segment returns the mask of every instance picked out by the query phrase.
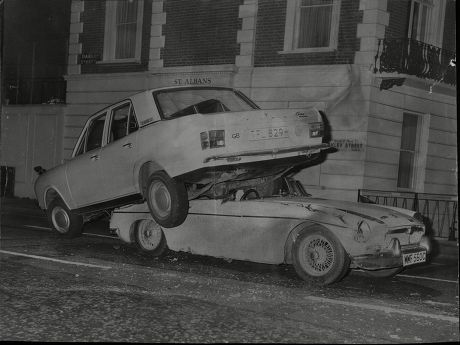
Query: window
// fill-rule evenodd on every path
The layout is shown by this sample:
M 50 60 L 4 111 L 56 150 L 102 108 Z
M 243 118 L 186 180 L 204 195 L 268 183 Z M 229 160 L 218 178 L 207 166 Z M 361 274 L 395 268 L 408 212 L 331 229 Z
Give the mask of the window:
M 241 93 L 230 89 L 208 88 L 181 89 L 170 89 L 152 93 L 163 118 L 168 119 L 199 113 L 203 114 L 208 113 L 225 112 L 223 111 L 232 112 L 243 111 L 257 109 L 259 108 Z
M 337 48 L 338 24 L 339 18 L 340 0 L 288 0 L 287 6 L 284 49 L 283 53 L 296 52 L 316 52 L 333 50 Z
M 403 189 L 408 189 L 422 192 L 424 187 L 424 181 L 428 143 L 429 119 L 429 114 L 417 115 L 416 114 L 404 113 L 403 116 L 399 163 L 397 187 Z
M 126 103 L 118 107 L 113 110 L 111 123 L 110 128 L 110 138 L 109 142 L 112 142 L 122 138 L 138 129 L 137 121 L 135 117 L 134 110 L 130 103 Z
M 104 40 L 104 61 L 115 61 L 119 62 L 128 61 L 140 61 L 142 30 L 143 0 L 108 0 L 106 4 L 105 33 Z
M 85 152 L 86 136 L 86 131 L 84 131 L 81 137 L 83 139 L 81 139 L 77 149 L 76 150 L 74 156 L 77 156 L 83 154 Z
M 428 42 L 428 25 L 430 21 L 431 9 L 432 5 L 430 1 L 413 0 L 411 4 L 411 9 L 409 22 L 409 26 L 408 37 L 419 41 Z
M 93 120 L 88 129 L 87 139 L 86 144 L 86 148 L 85 152 L 89 152 L 90 151 L 101 147 L 102 143 L 106 114 L 103 115 Z
M 444 25 L 446 6 L 446 0 L 412 0 L 410 4 L 410 11 L 408 27 L 408 37 L 412 39 L 433 45 L 438 47 L 442 47 Z

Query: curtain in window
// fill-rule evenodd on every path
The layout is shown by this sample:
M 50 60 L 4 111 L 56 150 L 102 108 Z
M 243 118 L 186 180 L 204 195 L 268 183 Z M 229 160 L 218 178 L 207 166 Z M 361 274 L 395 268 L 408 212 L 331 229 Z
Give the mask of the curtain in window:
M 132 1 L 126 0 L 117 0 L 116 21 L 116 40 L 115 57 L 116 59 L 131 58 L 135 58 L 136 41 L 137 19 L 138 3 L 136 0 Z
M 300 7 L 298 33 L 298 44 L 297 48 L 328 47 L 330 42 L 331 23 L 333 0 L 301 0 Z
M 401 142 L 401 146 L 399 163 L 398 180 L 398 187 L 405 188 L 412 188 L 413 180 L 417 135 L 418 115 L 404 114 L 403 123 Z

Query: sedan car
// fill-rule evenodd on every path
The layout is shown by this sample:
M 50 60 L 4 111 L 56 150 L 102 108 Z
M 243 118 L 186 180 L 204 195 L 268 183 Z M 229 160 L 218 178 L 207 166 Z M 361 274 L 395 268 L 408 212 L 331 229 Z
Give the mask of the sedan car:
M 172 228 L 164 228 L 151 217 L 145 204 L 137 204 L 116 209 L 111 216 L 110 227 L 123 242 L 135 244 L 142 250 L 155 256 L 160 255 L 167 249 L 217 257 L 271 264 L 293 264 L 297 273 L 301 278 L 323 285 L 331 284 L 342 279 L 350 269 L 361 269 L 376 277 L 388 277 L 398 273 L 407 266 L 425 262 L 431 247 L 422 222 L 395 209 L 388 209 L 374 205 L 314 198 L 306 193 L 299 181 L 284 176 L 264 181 L 245 189 L 231 190 L 224 199 L 203 198 L 191 201 L 189 215 L 182 225 Z
M 218 87 L 176 87 L 150 90 L 136 94 L 99 111 L 89 118 L 76 143 L 71 159 L 65 163 L 41 174 L 35 184 L 35 191 L 40 207 L 45 209 L 54 228 L 62 234 L 73 236 L 80 234 L 83 222 L 103 211 L 144 199 L 156 223 L 166 228 L 178 226 L 185 220 L 189 207 L 189 201 L 211 191 L 217 193 L 227 190 L 228 182 L 246 180 L 262 174 L 277 174 L 289 167 L 315 159 L 321 151 L 330 146 L 323 142 L 323 125 L 322 114 L 314 108 L 262 110 L 242 93 L 234 89 Z M 40 166 L 35 171 L 44 172 Z

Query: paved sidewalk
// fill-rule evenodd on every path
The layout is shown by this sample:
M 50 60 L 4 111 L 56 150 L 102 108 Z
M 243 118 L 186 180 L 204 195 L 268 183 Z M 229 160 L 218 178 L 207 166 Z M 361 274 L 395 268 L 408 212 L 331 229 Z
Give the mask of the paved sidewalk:
M 37 201 L 29 198 L 3 197 L 0 200 L 0 225 L 11 225 L 11 219 L 19 217 L 26 217 L 31 216 L 35 218 L 42 218 L 46 221 L 46 215 L 39 207 Z M 433 239 L 433 251 L 431 256 L 433 258 L 458 262 L 459 258 L 459 250 L 458 241 L 450 241 L 443 239 L 435 238 L 437 239 Z

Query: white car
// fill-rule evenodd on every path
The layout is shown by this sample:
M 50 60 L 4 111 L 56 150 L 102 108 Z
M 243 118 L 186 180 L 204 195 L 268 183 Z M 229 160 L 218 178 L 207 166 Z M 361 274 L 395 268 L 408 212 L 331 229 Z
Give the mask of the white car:
M 293 264 L 299 277 L 324 285 L 331 284 L 342 279 L 350 269 L 361 269 L 376 277 L 389 277 L 398 273 L 407 266 L 425 262 L 431 249 L 430 242 L 426 236 L 424 224 L 395 208 L 389 209 L 375 205 L 313 198 L 307 194 L 300 183 L 290 178 L 281 177 L 276 179 L 269 178 L 251 186 L 232 191 L 223 199 L 202 198 L 191 201 L 189 215 L 182 225 L 172 228 L 163 228 L 152 218 L 145 204 L 130 205 L 114 210 L 109 226 L 123 242 L 134 243 L 142 250 L 155 256 L 161 255 L 167 249 L 217 257 L 271 264 Z
M 189 201 L 205 193 L 223 194 L 228 190 L 230 182 L 248 180 L 265 174 L 272 175 L 277 174 L 292 166 L 305 163 L 318 157 L 321 150 L 328 149 L 329 145 L 323 142 L 323 115 L 314 108 L 262 110 L 239 91 L 230 88 L 212 87 L 182 87 L 150 90 L 133 95 L 99 111 L 89 118 L 77 142 L 70 160 L 63 164 L 41 174 L 35 184 L 35 191 L 40 207 L 46 210 L 52 225 L 58 232 L 68 236 L 77 236 L 81 231 L 83 222 L 102 211 L 139 201 L 146 200 L 153 218 L 164 227 L 178 226 L 185 220 L 189 207 Z M 35 170 L 44 172 L 40 166 Z

